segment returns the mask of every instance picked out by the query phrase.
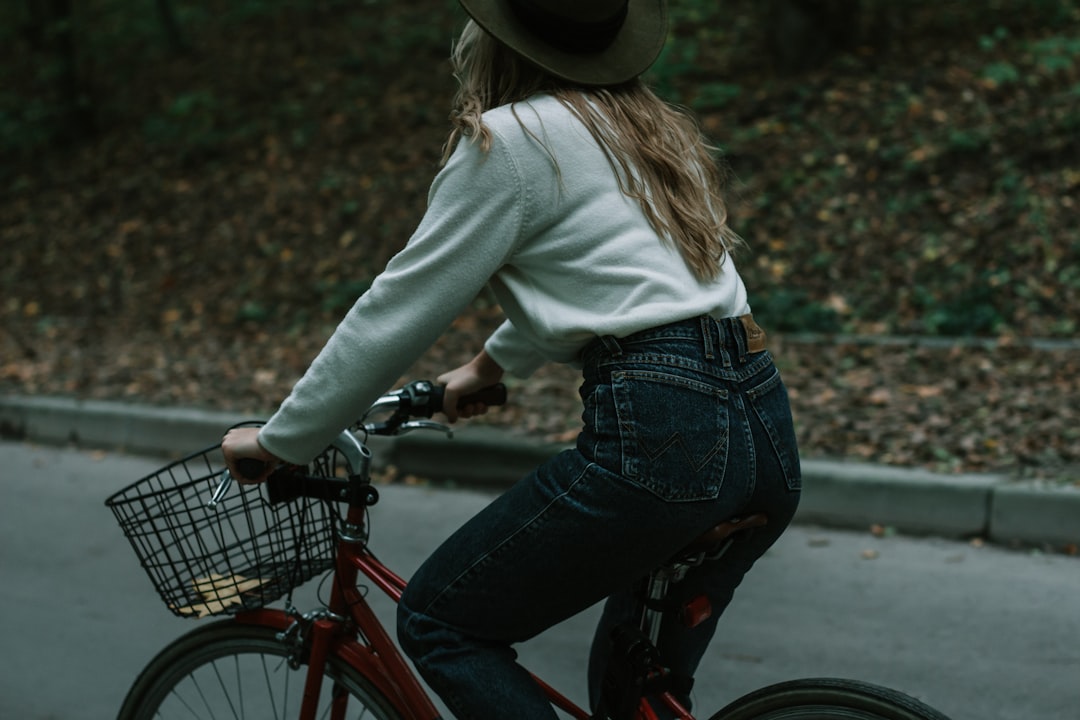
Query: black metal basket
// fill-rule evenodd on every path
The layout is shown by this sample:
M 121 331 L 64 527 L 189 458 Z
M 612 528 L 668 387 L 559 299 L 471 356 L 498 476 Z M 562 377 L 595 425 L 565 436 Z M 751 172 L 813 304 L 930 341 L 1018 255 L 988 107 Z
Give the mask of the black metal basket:
M 266 484 L 234 484 L 216 507 L 206 505 L 219 483 L 225 465 L 218 445 L 170 464 L 109 497 L 105 504 L 111 509 L 158 593 L 173 613 L 184 618 L 231 614 L 264 606 L 333 566 L 336 508 L 326 501 L 299 497 L 276 504 L 270 501 Z M 310 468 L 312 473 L 332 471 L 323 457 Z

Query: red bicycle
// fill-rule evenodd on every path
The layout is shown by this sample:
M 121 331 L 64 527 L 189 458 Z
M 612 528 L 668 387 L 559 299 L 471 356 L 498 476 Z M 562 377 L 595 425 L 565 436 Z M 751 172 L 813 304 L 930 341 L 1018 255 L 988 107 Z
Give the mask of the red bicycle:
M 234 492 L 218 448 L 202 451 L 172 464 L 113 495 L 107 501 L 158 592 L 173 613 L 184 617 L 229 616 L 180 636 L 150 661 L 131 687 L 119 713 L 120 720 L 159 718 L 268 718 L 298 720 L 358 718 L 436 720 L 440 714 L 357 586 L 360 573 L 396 602 L 407 583 L 372 554 L 367 509 L 379 500 L 370 478 L 371 454 L 364 440 L 371 435 L 392 436 L 415 430 L 449 430 L 428 418 L 441 408 L 441 388 L 420 380 L 380 398 L 356 426 L 342 433 L 327 451 L 305 468 L 280 467 L 264 485 L 240 485 Z M 697 623 L 711 612 L 703 598 L 674 609 L 663 602 L 669 588 L 693 565 L 717 560 L 745 530 L 767 523 L 767 517 L 757 515 L 722 523 L 643 579 L 640 622 L 615 630 L 613 656 L 604 685 L 604 711 L 595 717 L 537 677 L 554 706 L 574 719 L 653 720 L 661 712 L 685 720 L 696 717 L 678 702 L 654 643 L 662 617 L 675 614 L 681 622 Z M 712 720 L 948 720 L 943 714 L 902 693 L 855 680 L 806 679 L 772 685 L 742 697 L 710 716 Z M 292 606 L 292 590 L 314 577 L 330 573 L 330 598 L 319 607 L 303 613 Z M 505 399 L 505 388 L 492 388 L 480 400 L 496 405 Z M 283 610 L 268 606 L 285 595 Z

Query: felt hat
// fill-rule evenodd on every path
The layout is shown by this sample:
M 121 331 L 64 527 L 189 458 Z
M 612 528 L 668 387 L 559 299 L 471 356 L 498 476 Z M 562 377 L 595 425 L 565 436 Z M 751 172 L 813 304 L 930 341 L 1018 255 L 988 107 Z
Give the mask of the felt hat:
M 532 63 L 560 78 L 584 85 L 613 85 L 628 81 L 641 74 L 655 61 L 665 42 L 667 31 L 667 0 L 459 0 L 466 12 L 487 32 Z

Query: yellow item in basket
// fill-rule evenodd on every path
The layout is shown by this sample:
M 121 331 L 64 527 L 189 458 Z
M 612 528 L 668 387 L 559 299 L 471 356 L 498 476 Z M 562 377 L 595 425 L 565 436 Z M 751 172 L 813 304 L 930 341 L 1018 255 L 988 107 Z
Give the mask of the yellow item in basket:
M 195 579 L 192 583 L 196 592 L 206 601 L 182 607 L 169 606 L 176 612 L 183 615 L 195 615 L 200 618 L 222 612 L 229 606 L 242 604 L 242 594 L 256 589 L 270 581 L 256 578 L 249 579 L 241 575 L 225 576 L 214 573 L 208 577 Z

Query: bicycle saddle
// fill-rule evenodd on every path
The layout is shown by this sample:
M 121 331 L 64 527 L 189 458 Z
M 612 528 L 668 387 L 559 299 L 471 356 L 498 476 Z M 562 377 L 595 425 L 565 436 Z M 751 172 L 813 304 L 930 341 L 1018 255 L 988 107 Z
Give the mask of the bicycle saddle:
M 768 521 L 768 516 L 760 512 L 743 518 L 733 518 L 721 523 L 707 531 L 692 541 L 676 555 L 674 559 L 679 559 L 697 555 L 703 552 L 710 552 L 718 548 L 723 542 L 736 533 L 766 525 Z

